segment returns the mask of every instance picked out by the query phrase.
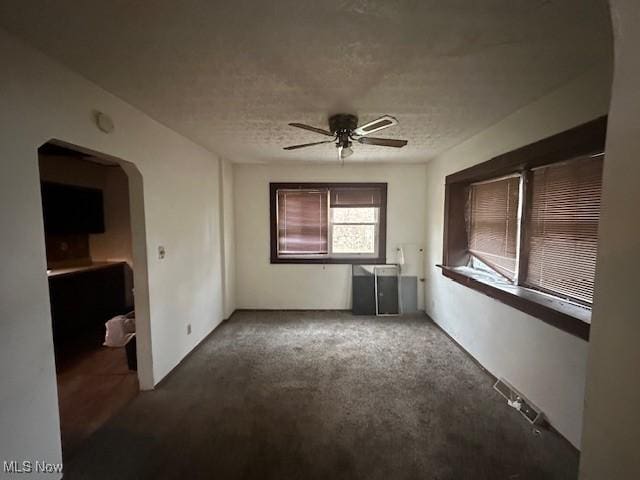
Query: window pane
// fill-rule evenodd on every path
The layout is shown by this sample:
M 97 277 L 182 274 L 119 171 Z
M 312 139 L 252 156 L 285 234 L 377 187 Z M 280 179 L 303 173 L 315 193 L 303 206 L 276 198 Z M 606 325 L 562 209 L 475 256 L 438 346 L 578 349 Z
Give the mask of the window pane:
M 377 208 L 331 208 L 332 222 L 334 223 L 377 223 Z
M 519 177 L 509 177 L 503 179 L 471 185 L 468 218 L 468 243 L 470 253 L 495 270 L 511 280 L 515 278 L 517 239 L 519 191 Z
M 341 188 L 331 188 L 331 198 L 330 207 L 373 207 L 380 206 L 382 201 L 382 196 L 380 187 L 366 187 L 362 188 L 356 187 L 349 187 Z
M 278 254 L 326 254 L 328 241 L 327 237 L 328 227 L 327 214 L 328 198 L 327 191 L 312 190 L 308 191 L 301 190 L 297 191 L 283 190 L 278 192 Z
M 332 247 L 333 253 L 352 253 L 375 254 L 375 233 L 376 229 L 375 225 L 333 225 L 333 234 Z
M 591 303 L 593 298 L 602 180 L 603 157 L 581 158 L 567 163 L 541 168 L 534 171 L 532 178 L 532 189 L 531 212 L 528 220 L 529 242 L 528 268 L 526 281 L 528 285 L 585 302 Z

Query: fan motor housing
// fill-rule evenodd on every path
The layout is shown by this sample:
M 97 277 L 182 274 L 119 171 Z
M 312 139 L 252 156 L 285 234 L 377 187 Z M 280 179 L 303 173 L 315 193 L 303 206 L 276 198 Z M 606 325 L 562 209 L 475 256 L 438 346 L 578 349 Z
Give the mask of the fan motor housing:
M 331 133 L 334 133 L 342 131 L 352 131 L 356 129 L 358 124 L 358 117 L 354 115 L 350 114 L 337 114 L 329 117 L 329 125 Z

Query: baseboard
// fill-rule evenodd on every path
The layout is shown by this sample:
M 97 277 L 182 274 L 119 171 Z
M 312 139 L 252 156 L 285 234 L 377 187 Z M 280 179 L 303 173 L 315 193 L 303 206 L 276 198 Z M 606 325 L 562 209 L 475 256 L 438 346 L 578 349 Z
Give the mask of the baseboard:
M 222 324 L 227 320 L 223 319 L 206 335 L 187 353 L 185 355 L 158 383 L 156 383 L 151 391 L 161 387 L 176 371 L 188 358 L 201 347 L 203 343 L 209 339 Z
M 499 379 L 489 371 L 467 350 L 454 338 L 436 322 L 425 312 L 425 315 L 429 321 L 430 321 L 447 337 L 462 351 L 465 355 L 488 376 L 492 379 L 493 383 L 494 383 Z
M 221 323 L 221 324 L 228 321 L 229 320 L 233 317 L 235 313 L 239 311 L 238 309 L 234 309 L 229 315 L 228 317 L 224 318 L 223 319 Z
M 475 364 L 491 379 L 493 384 L 499 379 L 489 371 L 467 350 L 455 339 L 447 332 L 425 312 L 425 316 L 447 337 Z M 545 419 L 539 427 L 543 428 L 552 432 L 564 440 L 572 449 L 579 454 L 580 450 L 576 447 L 559 431 L 550 423 Z
M 280 312 L 278 311 L 296 312 L 351 312 L 351 309 L 329 309 L 311 308 L 307 309 L 295 308 L 238 308 L 234 312 Z

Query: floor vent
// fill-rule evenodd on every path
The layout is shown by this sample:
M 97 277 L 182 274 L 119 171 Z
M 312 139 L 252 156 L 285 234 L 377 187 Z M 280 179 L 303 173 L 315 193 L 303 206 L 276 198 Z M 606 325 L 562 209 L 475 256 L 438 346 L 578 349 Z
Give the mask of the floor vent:
M 499 378 L 494 385 L 494 389 L 498 391 L 501 395 L 507 399 L 508 405 L 516 409 L 532 424 L 539 424 L 543 418 L 543 413 L 511 385 L 505 379 Z

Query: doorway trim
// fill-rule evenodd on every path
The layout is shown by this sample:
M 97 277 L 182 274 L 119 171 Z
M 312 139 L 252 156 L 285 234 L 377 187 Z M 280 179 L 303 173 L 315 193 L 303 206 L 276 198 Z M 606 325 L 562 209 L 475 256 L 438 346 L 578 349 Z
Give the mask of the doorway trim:
M 120 158 L 53 138 L 41 144 L 37 148 L 48 143 L 80 152 L 101 159 L 118 164 L 124 171 L 128 178 L 130 222 L 133 264 L 133 273 L 135 293 L 134 299 L 136 316 L 136 337 L 137 371 L 140 390 L 153 390 L 154 384 L 150 306 L 149 295 L 148 262 L 146 240 L 146 227 L 144 199 L 143 177 L 136 165 Z

